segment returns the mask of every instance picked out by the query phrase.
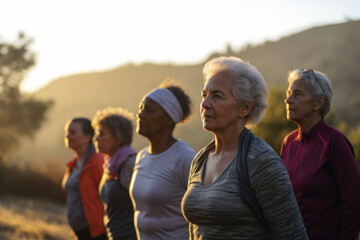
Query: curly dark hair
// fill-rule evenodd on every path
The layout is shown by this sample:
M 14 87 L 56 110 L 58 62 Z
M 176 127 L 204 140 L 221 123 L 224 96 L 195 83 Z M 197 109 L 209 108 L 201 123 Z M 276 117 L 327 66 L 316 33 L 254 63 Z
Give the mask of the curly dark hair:
M 175 96 L 179 102 L 182 109 L 183 115 L 181 122 L 184 122 L 192 113 L 192 103 L 190 98 L 185 92 L 185 88 L 178 82 L 174 79 L 170 78 L 166 78 L 160 85 L 159 87 L 161 88 L 165 88 L 172 92 Z

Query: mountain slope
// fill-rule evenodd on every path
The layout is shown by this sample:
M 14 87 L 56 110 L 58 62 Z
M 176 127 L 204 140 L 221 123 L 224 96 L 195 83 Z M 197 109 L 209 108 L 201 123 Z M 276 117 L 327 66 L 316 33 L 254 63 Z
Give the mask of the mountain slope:
M 72 151 L 64 149 L 63 138 L 63 127 L 67 120 L 73 117 L 82 116 L 92 118 L 97 110 L 110 106 L 116 107 L 120 106 L 136 113 L 139 102 L 144 94 L 158 86 L 163 79 L 167 77 L 175 78 L 185 86 L 194 103 L 194 115 L 188 123 L 179 127 L 176 132 L 177 136 L 191 144 L 196 152 L 210 140 L 211 134 L 203 132 L 199 116 L 200 92 L 203 86 L 202 73 L 203 63 L 179 66 L 170 64 L 159 65 L 159 64 L 144 63 L 140 65 L 127 64 L 108 71 L 74 75 L 57 79 L 35 93 L 36 97 L 42 99 L 53 99 L 55 104 L 49 113 L 49 120 L 42 128 L 33 141 L 24 141 L 24 145 L 18 155 L 18 159 L 55 161 L 63 164 L 71 157 Z M 274 42 L 266 42 L 257 46 L 249 46 L 237 52 L 215 53 L 210 56 L 225 55 L 235 55 L 250 62 L 261 71 L 269 85 L 277 85 L 285 90 L 287 86 L 286 80 L 288 71 L 295 68 L 312 68 L 324 72 L 333 81 L 334 95 L 333 104 L 337 115 L 350 124 L 360 123 L 360 97 L 357 92 L 360 88 L 358 65 L 360 61 L 360 20 L 344 23 L 317 27 L 298 33 L 284 37 Z M 137 151 L 147 144 L 146 140 L 134 133 L 134 146 Z

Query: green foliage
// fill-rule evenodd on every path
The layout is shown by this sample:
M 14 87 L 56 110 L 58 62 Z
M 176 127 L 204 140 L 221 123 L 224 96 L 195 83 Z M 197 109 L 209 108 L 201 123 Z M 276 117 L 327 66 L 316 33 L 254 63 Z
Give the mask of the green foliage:
M 271 86 L 269 89 L 268 107 L 266 109 L 263 117 L 261 121 L 255 126 L 253 130 L 254 134 L 260 136 L 279 154 L 281 146 L 282 141 L 285 136 L 293 130 L 297 128 L 295 124 L 291 122 L 286 119 L 286 113 L 284 100 L 285 98 L 285 91 L 284 89 Z
M 359 125 L 356 127 L 350 128 L 345 122 L 341 122 L 337 127 L 339 130 L 345 134 L 351 143 L 354 149 L 355 155 L 355 160 L 358 168 L 360 171 L 360 125 Z
M 360 21 L 352 21 L 350 22 L 316 27 L 285 37 L 273 42 L 267 41 L 262 44 L 257 46 L 249 44 L 238 51 L 233 51 L 230 46 L 226 47 L 228 52 L 218 53 L 212 53 L 211 57 L 227 54 L 229 53 L 248 61 L 260 70 L 267 82 L 278 86 L 287 87 L 287 73 L 291 70 L 298 68 L 310 68 L 318 70 L 326 74 L 332 83 L 334 92 L 333 99 L 333 106 L 338 116 L 342 117 L 336 121 L 345 121 L 348 125 L 353 127 L 357 125 L 360 120 L 360 111 L 356 111 L 360 106 L 360 95 L 358 94 L 360 87 L 358 64 L 360 61 L 360 44 L 353 44 L 360 41 Z
M 15 149 L 18 147 L 20 139 L 24 136 L 32 137 L 44 121 L 46 112 L 53 103 L 50 101 L 43 101 L 37 100 L 30 96 L 25 95 L 20 92 L 19 86 L 24 77 L 25 73 L 35 64 L 35 55 L 28 49 L 33 40 L 27 38 L 24 34 L 20 33 L 17 39 L 14 43 L 7 43 L 0 40 L 0 137 L 0 155 L 4 158 Z
M 284 100 L 285 98 L 285 91 L 284 89 L 272 86 L 273 87 L 269 87 L 269 102 L 263 118 L 259 124 L 254 127 L 253 131 L 256 135 L 260 136 L 279 154 L 280 152 L 281 144 L 284 137 L 293 130 L 297 128 L 295 124 L 291 122 L 286 119 L 286 113 Z M 350 127 L 343 121 L 339 123 L 336 121 L 337 117 L 333 108 L 327 115 L 325 119 L 328 124 L 334 126 L 343 133 L 345 134 L 352 144 L 354 148 L 355 154 L 355 160 L 357 165 L 360 171 L 360 124 L 356 127 Z
M 355 160 L 357 164 L 359 171 L 360 169 L 360 126 L 359 124 L 356 128 L 352 128 L 347 134 L 347 136 L 352 144 L 354 148 L 355 154 Z

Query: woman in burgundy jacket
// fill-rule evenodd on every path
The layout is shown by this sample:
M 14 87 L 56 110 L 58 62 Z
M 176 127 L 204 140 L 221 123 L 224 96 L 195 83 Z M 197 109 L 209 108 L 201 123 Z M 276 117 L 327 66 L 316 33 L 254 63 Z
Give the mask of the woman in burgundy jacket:
M 280 155 L 288 171 L 308 235 L 310 240 L 319 239 L 357 239 L 360 227 L 360 174 L 354 159 L 354 151 L 352 145 L 343 133 L 326 123 L 324 117 L 330 110 L 332 94 L 331 82 L 323 73 L 309 69 L 298 69 L 290 72 L 288 79 L 289 85 L 285 101 L 287 114 L 287 119 L 295 123 L 299 128 L 288 134 L 283 141 Z

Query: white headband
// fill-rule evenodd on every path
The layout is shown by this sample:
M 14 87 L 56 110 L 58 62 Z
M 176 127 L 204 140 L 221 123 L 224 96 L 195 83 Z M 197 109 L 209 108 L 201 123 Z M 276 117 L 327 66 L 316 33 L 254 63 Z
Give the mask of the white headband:
M 146 98 L 149 98 L 153 100 L 161 106 L 165 111 L 172 119 L 175 123 L 177 123 L 181 121 L 183 117 L 182 109 L 179 102 L 173 93 L 169 90 L 165 88 L 158 88 L 147 94 Z

